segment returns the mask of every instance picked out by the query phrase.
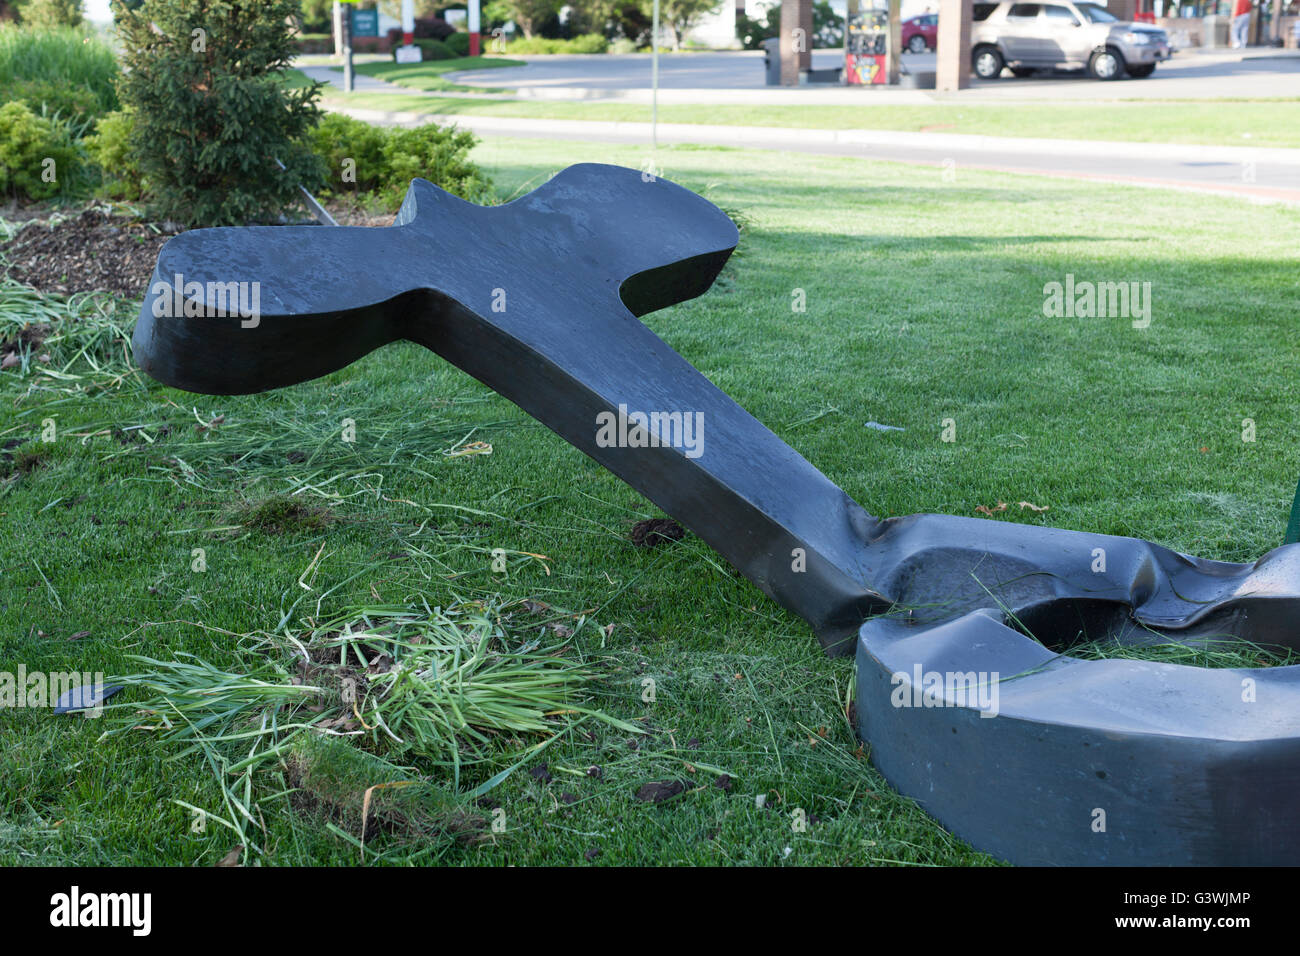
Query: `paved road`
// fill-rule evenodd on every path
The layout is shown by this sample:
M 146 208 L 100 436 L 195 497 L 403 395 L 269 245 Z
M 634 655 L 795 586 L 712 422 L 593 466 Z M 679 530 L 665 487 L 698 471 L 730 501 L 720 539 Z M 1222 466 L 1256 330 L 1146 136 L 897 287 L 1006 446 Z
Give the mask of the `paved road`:
M 1300 96 L 1300 53 L 1263 50 L 1208 53 L 1185 51 L 1159 67 L 1150 79 L 1102 83 L 1078 74 L 1041 75 L 1020 80 L 1007 73 L 996 81 L 974 81 L 973 89 L 960 94 L 963 102 L 1018 100 L 1078 100 L 1243 98 Z M 756 101 L 772 102 L 771 94 L 801 102 L 860 100 L 864 96 L 933 99 L 936 94 L 899 90 L 865 90 L 816 85 L 784 90 L 764 89 L 763 53 L 746 51 L 661 55 L 660 82 L 663 102 Z M 650 55 L 630 55 L 526 57 L 527 66 L 449 74 L 449 78 L 466 85 L 507 88 L 532 98 L 642 98 L 650 86 Z M 903 56 L 904 67 L 919 71 L 934 69 L 935 55 L 927 54 Z M 814 68 L 830 68 L 840 65 L 839 51 L 815 51 Z
M 569 55 L 522 57 L 527 66 L 469 71 L 455 74 L 456 82 L 479 86 L 533 89 L 571 87 L 608 91 L 649 87 L 651 78 L 651 55 L 637 54 L 591 56 Z M 660 55 L 660 89 L 760 89 L 764 87 L 764 57 L 761 51 L 736 51 L 665 54 Z M 833 68 L 842 64 L 842 54 L 837 51 L 813 51 L 814 68 Z

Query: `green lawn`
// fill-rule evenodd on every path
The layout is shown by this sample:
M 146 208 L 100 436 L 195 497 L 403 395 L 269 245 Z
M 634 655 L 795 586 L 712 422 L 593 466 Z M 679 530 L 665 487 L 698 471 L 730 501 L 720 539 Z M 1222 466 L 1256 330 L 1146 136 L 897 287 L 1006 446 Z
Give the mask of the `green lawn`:
M 483 386 L 413 345 L 391 346 L 326 379 L 262 395 L 218 399 L 162 388 L 129 367 L 107 330 L 132 327 L 133 303 L 107 316 L 74 302 L 84 319 L 47 347 L 63 379 L 15 368 L 0 372 L 0 441 L 26 439 L 0 488 L 0 669 L 137 671 L 129 653 L 169 660 L 186 651 L 232 671 L 251 666 L 257 636 L 362 604 L 531 599 L 584 615 L 572 638 L 599 677 L 586 704 L 646 728 L 638 737 L 586 718 L 488 793 L 481 813 L 500 807 L 505 831 L 470 847 L 443 833 L 371 832 L 369 860 L 523 865 L 593 863 L 988 864 L 894 792 L 870 766 L 844 715 L 853 662 L 823 658 L 805 624 L 778 609 L 695 539 L 645 551 L 627 542 L 629 525 L 656 512 L 642 498 Z M 997 518 L 1144 537 L 1211 558 L 1251 560 L 1280 543 L 1300 460 L 1294 319 L 1300 296 L 1300 211 L 1215 198 L 962 170 L 948 183 L 940 172 L 860 159 L 679 147 L 653 157 L 663 175 L 700 191 L 745 222 L 740 250 L 709 294 L 646 319 L 670 344 L 876 514 L 972 513 L 999 500 L 1051 506 L 1042 516 L 1014 508 Z M 187 804 L 219 812 L 222 799 L 209 766 L 146 731 L 99 740 L 111 723 L 28 710 L 0 715 L 0 863 L 214 864 L 238 841 L 216 824 L 194 834 Z M 254 792 L 264 863 L 356 863 L 344 820 L 267 773 Z M 476 150 L 506 196 L 518 195 L 573 161 L 650 162 L 648 149 L 493 139 Z M 1045 319 L 1043 286 L 1066 278 L 1152 283 L 1152 325 L 1141 332 L 1124 319 Z M 277 532 L 250 521 L 247 505 L 296 491 L 329 525 L 307 520 Z M 373 769 L 349 790 L 354 819 L 364 786 L 420 776 L 447 790 L 447 771 L 418 763 L 394 777 Z M 682 778 L 696 785 L 658 806 L 633 797 L 641 784 Z M 0 333 L 24 317 L 7 291 L 0 295 Z M 491 455 L 446 456 L 471 440 L 491 443 Z M 493 548 L 514 552 L 504 575 L 490 569 Z M 37 443 L 44 419 L 57 423 L 57 442 Z M 342 418 L 356 421 L 356 443 L 339 441 Z M 816 819 L 804 833 L 791 829 L 796 809 Z M 957 442 L 939 440 L 944 418 L 956 420 Z M 192 571 L 193 548 L 206 549 L 207 571 Z M 1242 419 L 1256 422 L 1257 441 L 1242 442 Z M 805 291 L 807 312 L 792 312 L 794 289 Z M 884 434 L 863 426 L 872 420 L 905 428 Z M 653 703 L 641 699 L 647 676 L 658 688 Z M 527 772 L 545 761 L 550 782 Z
M 920 131 L 997 136 L 1300 148 L 1300 99 L 1263 101 L 1092 103 L 1062 105 L 1043 103 L 876 105 L 865 92 L 863 105 L 701 105 L 659 104 L 658 119 L 665 123 L 760 126 L 826 129 L 862 129 Z M 650 122 L 650 106 L 632 103 L 555 102 L 363 93 L 350 95 L 329 90 L 331 103 L 362 108 L 449 115 L 472 114 L 548 119 Z M 417 75 L 408 82 L 398 67 L 386 65 L 391 72 L 381 74 L 385 80 L 419 89 L 438 89 Z

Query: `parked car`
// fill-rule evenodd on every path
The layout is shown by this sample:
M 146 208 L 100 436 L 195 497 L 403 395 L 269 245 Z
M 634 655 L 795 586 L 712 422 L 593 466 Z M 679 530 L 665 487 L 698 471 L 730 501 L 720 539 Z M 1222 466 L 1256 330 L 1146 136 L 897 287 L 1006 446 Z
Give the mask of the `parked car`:
M 1065 0 L 1037 3 L 1012 2 L 975 3 L 972 33 L 972 69 L 981 79 L 996 79 L 1006 66 L 1017 76 L 1027 76 L 1039 69 L 1086 69 L 1098 80 L 1115 80 L 1127 75 L 1137 78 L 1150 77 L 1158 63 L 1171 56 L 1168 33 L 1152 25 L 1119 20 L 1096 2 Z
M 935 50 L 937 42 L 938 22 L 938 14 L 926 14 L 904 20 L 901 25 L 901 45 L 903 50 L 916 54 L 924 53 L 927 49 Z

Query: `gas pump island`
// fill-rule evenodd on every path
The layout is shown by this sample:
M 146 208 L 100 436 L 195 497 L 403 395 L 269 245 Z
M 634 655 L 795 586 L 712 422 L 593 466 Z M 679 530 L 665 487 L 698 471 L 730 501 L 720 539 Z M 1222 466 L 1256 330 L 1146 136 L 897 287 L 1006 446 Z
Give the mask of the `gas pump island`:
M 854 86 L 898 85 L 900 75 L 900 0 L 848 0 L 845 19 L 843 58 L 837 67 L 829 69 L 813 69 L 811 54 L 814 38 L 812 27 L 812 0 L 782 0 L 780 34 L 764 41 L 767 85 L 836 84 Z
M 895 86 L 949 92 L 968 88 L 970 81 L 970 32 L 973 14 L 973 0 L 937 0 L 938 37 L 929 44 L 935 49 L 935 65 L 909 70 L 903 63 L 901 0 L 848 0 L 846 6 L 843 53 L 839 66 L 831 69 L 813 69 L 811 53 L 814 36 L 812 12 L 813 0 L 781 0 L 780 34 L 765 41 L 767 84 L 789 86 L 821 83 L 873 87 Z

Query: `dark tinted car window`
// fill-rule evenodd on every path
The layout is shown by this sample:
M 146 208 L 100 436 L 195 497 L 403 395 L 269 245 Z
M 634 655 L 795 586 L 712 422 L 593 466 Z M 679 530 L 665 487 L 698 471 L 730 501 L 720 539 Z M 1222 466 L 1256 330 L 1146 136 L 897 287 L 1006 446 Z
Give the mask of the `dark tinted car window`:
M 1044 6 L 1044 11 L 1047 19 L 1057 24 L 1064 23 L 1076 22 L 1073 14 L 1067 7 L 1049 4 Z
M 985 20 L 991 15 L 998 5 L 997 3 L 975 3 L 973 7 L 973 20 L 977 22 Z
M 1106 10 L 1094 3 L 1089 2 L 1077 4 L 1078 8 L 1084 17 L 1094 23 L 1117 22 L 1117 18 Z
M 1013 5 L 1007 15 L 1009 19 L 1036 19 L 1040 9 L 1040 4 L 1018 3 Z

